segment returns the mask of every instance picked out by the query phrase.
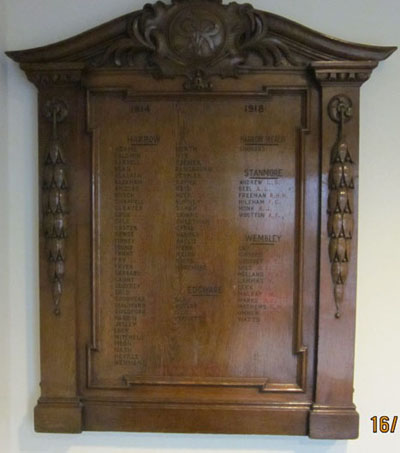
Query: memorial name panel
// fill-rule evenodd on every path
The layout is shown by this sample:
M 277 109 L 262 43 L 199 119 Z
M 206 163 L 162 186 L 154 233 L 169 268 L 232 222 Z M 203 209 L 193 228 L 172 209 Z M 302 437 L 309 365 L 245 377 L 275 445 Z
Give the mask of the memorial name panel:
M 296 357 L 293 351 L 294 301 L 296 266 L 296 182 L 303 112 L 302 95 L 284 94 L 253 98 L 249 97 L 197 99 L 186 97 L 180 100 L 133 98 L 128 99 L 112 94 L 93 94 L 91 99 L 96 135 L 94 153 L 99 166 L 98 191 L 99 195 L 96 231 L 100 246 L 95 265 L 99 273 L 96 305 L 98 313 L 100 347 L 94 363 L 97 378 L 107 385 L 117 384 L 126 376 L 139 376 L 150 381 L 165 378 L 171 379 L 232 378 L 267 378 L 277 382 L 296 382 Z M 283 95 L 290 107 L 283 112 L 278 108 Z M 104 116 L 105 111 L 113 111 L 112 117 Z M 280 348 L 272 347 L 279 340 Z

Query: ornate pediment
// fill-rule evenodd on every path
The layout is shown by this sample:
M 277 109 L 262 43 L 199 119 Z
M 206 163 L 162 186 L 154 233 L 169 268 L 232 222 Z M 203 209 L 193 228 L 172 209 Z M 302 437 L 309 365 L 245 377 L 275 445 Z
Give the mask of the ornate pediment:
M 86 70 L 97 68 L 122 67 L 147 71 L 157 77 L 170 77 L 183 76 L 187 78 L 189 86 L 199 89 L 210 88 L 209 78 L 213 76 L 230 77 L 264 68 L 303 68 L 316 61 L 378 61 L 386 58 L 394 51 L 395 47 L 377 47 L 348 43 L 330 38 L 279 16 L 258 10 L 247 4 L 230 3 L 224 6 L 220 0 L 173 0 L 172 5 L 161 2 L 148 4 L 140 11 L 129 14 L 71 39 L 38 49 L 7 53 L 11 58 L 22 63 L 81 63 Z
M 288 66 L 297 66 L 306 62 L 278 37 L 270 33 L 266 20 L 266 16 L 246 4 L 241 6 L 235 2 L 223 7 L 220 2 L 202 1 L 176 1 L 171 5 L 167 5 L 162 2 L 145 6 L 141 14 L 132 16 L 128 21 L 127 32 L 128 37 L 121 38 L 107 48 L 105 52 L 94 58 L 91 62 L 96 66 L 121 66 L 136 67 L 138 54 L 146 54 L 145 66 L 156 75 L 170 77 L 183 74 L 191 79 L 205 75 L 235 76 L 239 68 L 249 63 L 251 57 L 258 57 L 259 65 L 271 67 Z

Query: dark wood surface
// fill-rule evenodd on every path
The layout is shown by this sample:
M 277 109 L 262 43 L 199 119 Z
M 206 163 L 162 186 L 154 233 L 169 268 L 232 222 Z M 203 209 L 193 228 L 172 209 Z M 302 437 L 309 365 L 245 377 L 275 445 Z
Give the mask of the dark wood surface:
M 358 434 L 358 415 L 352 400 L 356 279 L 359 89 L 380 61 L 388 57 L 396 48 L 367 46 L 335 40 L 280 17 L 239 4 L 222 5 L 219 1 L 181 0 L 169 5 L 160 2 L 70 39 L 43 48 L 9 53 L 39 90 L 39 148 L 41 191 L 40 272 L 41 296 L 41 396 L 35 411 L 35 430 L 42 432 L 79 432 L 87 430 L 279 434 L 306 435 L 315 438 L 355 438 Z

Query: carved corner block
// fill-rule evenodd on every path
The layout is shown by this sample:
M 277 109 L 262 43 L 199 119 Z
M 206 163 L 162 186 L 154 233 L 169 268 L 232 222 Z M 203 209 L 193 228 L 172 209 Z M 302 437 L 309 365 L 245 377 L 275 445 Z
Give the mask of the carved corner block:
M 40 90 L 53 89 L 56 87 L 61 88 L 80 84 L 82 80 L 83 72 L 85 65 L 81 63 L 73 63 L 75 62 L 63 63 L 53 62 L 51 65 L 39 63 L 29 63 L 21 64 L 21 67 L 24 71 L 29 81 L 35 85 Z
M 336 86 L 349 87 L 359 87 L 369 79 L 373 70 L 377 67 L 378 63 L 375 61 L 350 61 L 346 62 L 340 61 L 336 61 L 332 62 L 328 61 L 318 61 L 311 64 L 316 79 L 322 87 Z
M 315 439 L 333 439 L 337 440 L 342 439 L 357 439 L 359 435 L 359 415 L 354 408 L 326 407 L 321 407 L 315 406 L 310 413 L 309 426 L 309 437 Z
M 78 399 L 58 398 L 51 399 L 41 398 L 34 410 L 34 427 L 36 432 L 43 433 L 81 433 L 83 429 L 82 405 Z

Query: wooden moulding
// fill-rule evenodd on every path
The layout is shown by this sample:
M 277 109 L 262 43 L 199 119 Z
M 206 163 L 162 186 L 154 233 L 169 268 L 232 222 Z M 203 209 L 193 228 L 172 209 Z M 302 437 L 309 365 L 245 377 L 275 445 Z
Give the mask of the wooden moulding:
M 225 5 L 217 0 L 175 0 L 170 4 L 157 2 L 67 40 L 40 48 L 6 53 L 20 65 L 39 92 L 39 150 L 41 193 L 40 264 L 41 396 L 35 409 L 35 431 L 77 433 L 86 430 L 308 435 L 312 438 L 350 439 L 358 437 L 358 416 L 353 401 L 353 379 L 358 219 L 359 90 L 381 60 L 388 58 L 397 48 L 354 44 L 331 38 L 276 15 L 235 3 Z

